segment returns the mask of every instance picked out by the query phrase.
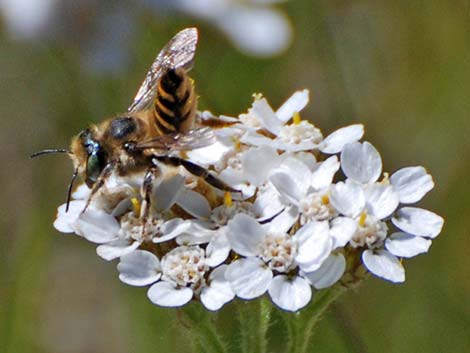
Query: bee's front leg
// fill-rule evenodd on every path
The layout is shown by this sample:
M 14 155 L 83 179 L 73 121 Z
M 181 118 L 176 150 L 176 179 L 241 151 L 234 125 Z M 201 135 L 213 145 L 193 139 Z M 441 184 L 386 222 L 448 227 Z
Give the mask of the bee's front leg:
M 92 200 L 96 195 L 100 188 L 104 186 L 105 183 L 107 178 L 111 175 L 112 171 L 116 168 L 116 164 L 114 163 L 108 163 L 102 171 L 96 181 L 93 185 L 91 191 L 91 192 L 87 200 L 84 208 L 81 213 L 85 213 L 85 212 L 89 206 Z
M 150 213 L 151 203 L 151 197 L 153 189 L 154 180 L 159 176 L 160 172 L 158 166 L 151 166 L 147 171 L 145 175 L 141 190 L 142 200 L 142 207 L 140 215 L 140 218 L 142 226 L 142 232 L 141 234 L 143 239 L 145 239 L 145 228 Z

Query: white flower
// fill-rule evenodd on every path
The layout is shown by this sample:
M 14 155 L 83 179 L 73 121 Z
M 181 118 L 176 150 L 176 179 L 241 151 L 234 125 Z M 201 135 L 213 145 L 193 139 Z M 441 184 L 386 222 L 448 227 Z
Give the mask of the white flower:
M 394 173 L 390 179 L 390 185 L 386 179 L 381 183 L 376 182 L 382 170 L 382 164 L 380 156 L 374 147 L 368 143 L 353 143 L 346 145 L 341 155 L 341 162 L 344 173 L 350 178 L 345 183 L 339 182 L 332 187 L 331 198 L 332 205 L 342 214 L 353 219 L 357 222 L 357 228 L 350 241 L 350 245 L 354 247 L 365 247 L 362 257 L 363 262 L 370 272 L 378 276 L 393 282 L 403 282 L 405 278 L 404 268 L 397 257 L 412 257 L 427 251 L 431 243 L 431 239 L 437 236 L 442 229 L 443 219 L 430 211 L 411 207 L 404 207 L 397 209 L 399 202 L 408 203 L 419 201 L 433 186 L 432 179 L 422 167 L 414 167 L 404 168 Z M 385 220 L 393 214 L 392 223 L 402 231 L 388 235 L 388 226 Z
M 275 114 L 265 98 L 255 100 L 252 107 L 247 114 L 240 116 L 241 121 L 248 126 L 253 126 L 239 139 L 243 143 L 256 146 L 268 146 L 278 150 L 294 152 L 312 150 L 318 147 L 323 139 L 321 131 L 308 121 L 295 119 L 292 124 L 284 125 L 297 113 L 304 108 L 308 101 L 309 90 L 306 90 L 297 92 L 284 103 Z M 259 133 L 258 128 L 262 128 L 275 136 L 274 140 Z
M 270 3 L 276 1 L 262 1 L 212 0 L 201 0 L 197 1 L 181 0 L 175 0 L 172 5 L 177 9 L 195 17 L 206 20 L 220 28 L 233 42 L 242 51 L 250 55 L 263 57 L 277 54 L 285 50 L 289 44 L 292 36 L 292 30 L 284 13 L 272 7 Z
M 329 200 L 330 185 L 336 172 L 339 168 L 339 164 L 336 156 L 332 156 L 323 162 L 317 162 L 307 165 L 302 161 L 294 157 L 287 157 L 278 168 L 274 169 L 270 174 L 269 179 L 281 196 L 281 202 L 287 205 L 294 205 L 297 213 L 301 215 L 300 223 L 304 224 L 310 221 L 319 221 L 328 220 L 335 216 L 336 212 L 331 206 Z
M 118 265 L 119 277 L 124 283 L 136 286 L 144 286 L 152 284 L 148 291 L 148 297 L 153 303 L 161 306 L 174 307 L 184 305 L 196 295 L 200 294 L 202 303 L 210 310 L 218 310 L 226 303 L 233 299 L 234 294 L 224 277 L 225 266 L 221 266 L 210 273 L 207 283 L 205 277 L 209 271 L 209 267 L 205 262 L 204 250 L 197 246 L 181 246 L 172 250 L 162 257 L 161 262 L 151 251 L 137 250 L 129 254 L 122 256 Z
M 274 303 L 285 310 L 295 311 L 303 307 L 310 301 L 311 291 L 308 280 L 294 273 L 297 267 L 306 271 L 318 269 L 331 252 L 332 245 L 327 222 L 314 222 L 310 223 L 301 228 L 292 236 L 287 233 L 296 220 L 296 214 L 287 210 L 265 225 L 260 225 L 255 219 L 242 214 L 238 215 L 229 223 L 227 235 L 233 250 L 246 257 L 235 261 L 229 265 L 225 275 L 237 296 L 246 299 L 253 299 L 268 291 Z
M 241 191 L 243 200 L 253 196 L 256 191 L 256 188 L 262 186 L 267 181 L 270 171 L 280 164 L 282 160 L 274 148 L 266 146 L 261 146 L 247 149 L 237 157 L 239 162 L 235 167 L 228 167 L 220 173 L 220 178 L 236 190 Z

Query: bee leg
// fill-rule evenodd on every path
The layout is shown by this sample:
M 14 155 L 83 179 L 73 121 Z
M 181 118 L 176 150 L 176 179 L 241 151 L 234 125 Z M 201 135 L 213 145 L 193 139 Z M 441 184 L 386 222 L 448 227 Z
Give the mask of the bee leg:
M 142 227 L 142 231 L 141 233 L 142 239 L 145 239 L 145 228 L 148 218 L 150 212 L 151 200 L 151 196 L 153 188 L 153 183 L 156 178 L 159 174 L 159 170 L 157 166 L 153 167 L 150 167 L 144 176 L 144 180 L 142 186 L 141 192 L 143 201 L 142 202 L 142 207 L 140 215 L 140 219 Z
M 109 163 L 104 168 L 94 184 L 93 185 L 91 192 L 88 198 L 84 208 L 81 213 L 83 214 L 86 211 L 90 204 L 93 198 L 99 190 L 104 184 L 106 180 L 111 174 L 112 170 L 116 167 L 113 163 Z
M 164 156 L 156 156 L 155 158 L 161 162 L 175 166 L 183 166 L 186 170 L 192 174 L 201 178 L 209 184 L 218 189 L 228 192 L 240 192 L 234 189 L 220 179 L 212 175 L 207 169 L 200 166 L 196 164 L 186 160 L 178 157 Z

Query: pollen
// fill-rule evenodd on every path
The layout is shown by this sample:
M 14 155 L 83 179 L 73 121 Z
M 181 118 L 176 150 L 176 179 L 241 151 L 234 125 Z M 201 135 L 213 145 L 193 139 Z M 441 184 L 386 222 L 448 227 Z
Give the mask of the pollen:
M 141 205 L 139 201 L 136 197 L 132 197 L 134 198 L 131 198 L 131 201 L 133 208 L 135 216 L 139 216 L 141 212 Z
M 327 195 L 323 195 L 321 198 L 321 200 L 324 205 L 328 205 L 330 203 L 329 196 Z
M 300 124 L 302 120 L 300 116 L 299 112 L 294 112 L 293 119 L 293 121 L 294 125 L 298 125 Z
M 366 220 L 367 218 L 367 214 L 366 212 L 362 212 L 361 214 L 358 222 L 361 227 L 364 227 L 365 225 Z
M 232 205 L 232 197 L 230 192 L 225 192 L 224 195 L 224 205 L 227 207 L 231 207 Z

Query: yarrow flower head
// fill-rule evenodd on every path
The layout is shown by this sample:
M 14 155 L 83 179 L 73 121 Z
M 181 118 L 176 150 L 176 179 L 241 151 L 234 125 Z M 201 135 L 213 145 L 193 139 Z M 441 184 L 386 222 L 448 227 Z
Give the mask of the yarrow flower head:
M 168 307 L 182 306 L 193 300 L 198 300 L 209 310 L 218 310 L 236 297 L 247 300 L 268 294 L 275 306 L 287 311 L 296 311 L 306 306 L 318 291 L 335 285 L 348 287 L 358 283 L 366 272 L 392 282 L 404 282 L 405 274 L 402 260 L 428 251 L 432 241 L 442 231 L 443 219 L 435 213 L 415 206 L 434 186 L 432 178 L 422 166 L 406 167 L 391 174 L 384 172 L 381 155 L 370 142 L 362 141 L 365 129 L 359 124 L 343 127 L 326 136 L 313 123 L 301 119 L 299 114 L 309 101 L 309 92 L 305 90 L 297 92 L 275 111 L 263 97 L 256 95 L 252 107 L 238 117 L 214 117 L 210 112 L 200 112 L 197 124 L 203 126 L 206 120 L 219 119 L 221 127 L 213 128 L 216 141 L 211 145 L 176 155 L 206 169 L 214 177 L 233 189 L 230 193 L 219 190 L 180 167 L 169 167 L 155 161 L 160 177 L 155 180 L 148 196 L 143 190 L 145 175 L 110 175 L 100 190 L 92 195 L 87 186 L 81 185 L 75 192 L 67 210 L 65 205 L 60 206 L 54 225 L 61 232 L 74 233 L 98 245 L 97 254 L 107 261 L 118 259 L 119 280 L 134 286 L 149 286 L 147 297 L 155 304 Z

